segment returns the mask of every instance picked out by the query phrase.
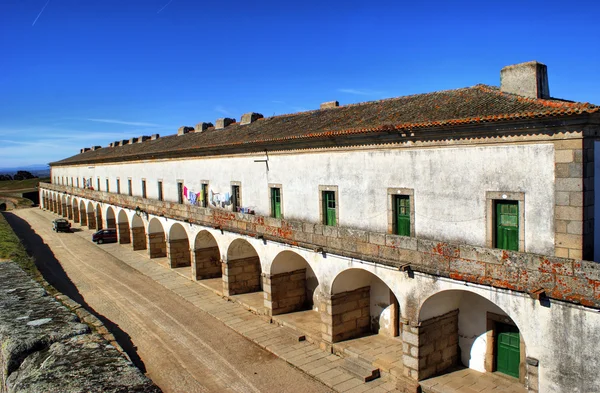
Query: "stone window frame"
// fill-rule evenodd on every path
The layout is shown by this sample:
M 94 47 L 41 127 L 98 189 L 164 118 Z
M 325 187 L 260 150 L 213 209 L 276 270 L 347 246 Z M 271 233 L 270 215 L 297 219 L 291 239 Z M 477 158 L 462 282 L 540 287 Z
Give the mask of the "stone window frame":
M 243 202 L 242 186 L 241 181 L 231 181 L 230 184 L 231 198 L 230 200 L 234 199 L 233 198 L 233 186 L 238 186 L 239 192 L 239 197 L 237 201 L 240 208 L 243 206 L 242 200 Z M 232 211 L 235 212 L 234 207 L 232 202 Z
M 516 324 L 509 315 L 502 315 L 487 311 L 486 314 L 486 352 L 484 360 L 484 368 L 486 372 L 496 372 L 497 370 L 496 360 L 497 354 L 497 347 L 496 343 L 497 339 L 497 323 L 507 324 L 515 327 L 519 329 L 520 337 L 520 351 L 519 374 L 519 381 L 524 384 L 527 372 L 525 363 L 526 361 L 526 348 L 520 328 Z M 508 378 L 514 378 L 510 376 L 505 376 Z
M 200 191 L 202 194 L 203 190 L 203 185 L 206 185 L 207 192 L 205 196 L 203 194 L 203 201 L 199 207 L 208 208 L 210 207 L 210 203 L 208 199 L 209 198 L 210 190 L 209 186 L 210 182 L 209 180 L 201 180 L 200 183 L 201 186 Z
M 98 176 L 97 179 L 97 191 L 101 191 L 100 183 L 101 179 L 100 181 L 100 176 Z M 85 182 L 84 183 L 85 185 Z
M 161 179 L 157 179 L 157 200 L 160 201 L 164 201 L 164 183 L 162 177 Z
M 118 194 L 122 193 L 121 192 L 120 177 L 117 177 L 116 180 L 116 193 Z
M 106 192 L 110 192 L 109 182 L 109 178 L 107 176 L 105 179 L 106 188 Z
M 487 191 L 486 194 L 486 248 L 495 248 L 495 216 L 494 201 L 518 201 L 519 217 L 519 247 L 518 252 L 525 252 L 525 192 L 494 191 Z
M 388 229 L 386 233 L 393 234 L 394 218 L 393 195 L 402 195 L 409 196 L 410 220 L 410 237 L 416 237 L 415 228 L 415 207 L 414 188 L 396 187 L 388 187 L 387 190 L 387 200 L 388 222 Z
M 128 183 L 128 194 L 129 196 L 133 196 L 133 188 L 132 177 L 128 177 L 127 179 Z
M 182 193 L 177 197 L 177 202 L 181 204 L 184 204 L 185 202 L 183 194 L 183 188 L 185 183 L 183 179 L 176 179 L 177 188 L 177 192 L 179 195 L 179 184 L 181 184 L 181 189 Z
M 146 178 L 142 178 L 141 181 L 141 197 L 147 199 L 147 180 Z
M 340 226 L 339 215 L 339 187 L 336 185 L 318 185 L 319 202 L 320 220 L 320 224 L 324 224 L 324 216 L 325 212 L 323 210 L 323 191 L 333 191 L 336 204 L 336 222 L 335 227 Z
M 280 190 L 280 201 L 281 219 L 285 218 L 284 214 L 283 191 L 282 184 L 278 183 L 270 183 L 268 184 L 269 206 L 269 215 L 272 219 L 273 218 L 273 214 L 272 207 L 273 205 L 271 189 L 276 188 Z

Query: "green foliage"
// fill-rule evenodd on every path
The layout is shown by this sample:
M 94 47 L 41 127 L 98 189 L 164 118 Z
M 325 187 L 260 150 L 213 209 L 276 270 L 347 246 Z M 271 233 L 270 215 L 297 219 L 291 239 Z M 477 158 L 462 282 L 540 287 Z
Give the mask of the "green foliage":
M 11 227 L 6 220 L 3 215 L 0 215 L 0 260 L 8 260 L 16 262 L 24 270 L 35 279 L 39 279 L 41 276 L 35 265 L 33 258 L 28 255 L 24 247 L 17 236 L 13 231 Z
M 0 181 L 0 190 L 7 191 L 11 190 L 30 189 L 36 188 L 39 182 L 49 182 L 50 178 L 31 178 L 33 179 L 19 180 L 12 180 Z

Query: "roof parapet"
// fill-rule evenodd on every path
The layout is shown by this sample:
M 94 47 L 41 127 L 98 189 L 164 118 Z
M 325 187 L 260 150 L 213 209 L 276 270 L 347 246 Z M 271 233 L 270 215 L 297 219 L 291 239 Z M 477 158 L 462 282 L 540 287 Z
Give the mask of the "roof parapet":
M 235 123 L 236 120 L 232 118 L 218 118 L 216 122 L 215 129 L 222 129 L 228 126 L 233 123 Z
M 264 118 L 262 114 L 254 112 L 250 112 L 243 114 L 240 123 L 240 125 L 244 125 L 249 124 L 259 119 Z

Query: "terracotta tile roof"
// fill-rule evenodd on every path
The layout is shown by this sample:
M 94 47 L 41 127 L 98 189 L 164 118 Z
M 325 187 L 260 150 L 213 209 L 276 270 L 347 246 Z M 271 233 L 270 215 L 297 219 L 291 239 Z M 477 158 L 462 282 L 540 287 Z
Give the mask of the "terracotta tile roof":
M 533 99 L 501 92 L 499 88 L 485 85 L 477 85 L 472 87 L 424 94 L 420 94 L 342 106 L 335 108 L 310 111 L 261 119 L 246 125 L 235 123 L 221 130 L 210 128 L 203 132 L 169 136 L 141 143 L 89 151 L 52 163 L 58 165 L 126 160 L 156 157 L 180 152 L 184 155 L 208 149 L 247 146 L 272 142 L 283 144 L 287 141 L 303 139 L 314 139 L 345 135 L 366 133 L 387 130 L 410 130 L 489 122 L 569 116 L 578 114 L 600 112 L 599 106 L 556 99 Z

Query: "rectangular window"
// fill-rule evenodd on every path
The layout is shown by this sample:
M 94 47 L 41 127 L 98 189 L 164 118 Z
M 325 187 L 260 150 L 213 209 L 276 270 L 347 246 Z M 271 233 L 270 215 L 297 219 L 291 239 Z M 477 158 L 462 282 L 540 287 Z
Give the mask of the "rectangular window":
M 393 234 L 404 236 L 411 236 L 411 221 L 410 196 L 406 195 L 392 195 L 393 211 Z
M 119 194 L 120 194 L 120 180 L 118 177 L 116 180 L 116 193 Z
M 71 178 L 71 186 L 75 185 L 74 184 L 74 180 L 72 176 Z
M 208 184 L 204 183 L 203 183 L 201 187 L 201 206 L 205 208 L 208 207 L 208 199 L 209 195 L 208 188 Z
M 158 181 L 157 183 L 158 187 L 158 199 L 159 201 L 163 201 L 163 183 L 162 181 Z
M 97 190 L 99 191 L 101 190 L 100 185 L 100 178 L 97 178 Z
M 109 179 L 107 178 L 105 182 L 106 184 L 106 192 L 109 192 L 110 188 L 109 190 Z
M 231 198 L 232 208 L 234 212 L 237 212 L 241 206 L 240 190 L 240 186 L 238 185 L 232 185 L 231 188 L 232 189 Z
M 75 179 L 77 180 L 77 186 L 79 189 L 80 185 L 79 178 Z
M 322 205 L 323 213 L 323 225 L 335 226 L 337 221 L 336 218 L 336 206 L 335 191 L 322 191 L 322 199 L 323 207 Z
M 497 200 L 495 203 L 495 223 L 494 227 L 495 231 L 495 247 L 498 248 L 508 250 L 519 251 L 519 208 L 518 201 L 502 200 Z
M 143 198 L 147 198 L 146 184 L 146 180 L 144 179 L 143 178 L 141 183 L 142 191 L 142 196 Z
M 131 196 L 132 196 L 132 180 L 130 179 L 128 179 L 128 195 Z
M 281 218 L 282 214 L 281 213 L 281 188 L 271 187 L 271 216 L 275 218 Z
M 182 182 L 178 182 L 177 184 L 178 194 L 178 203 L 183 204 L 183 184 Z

